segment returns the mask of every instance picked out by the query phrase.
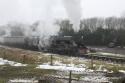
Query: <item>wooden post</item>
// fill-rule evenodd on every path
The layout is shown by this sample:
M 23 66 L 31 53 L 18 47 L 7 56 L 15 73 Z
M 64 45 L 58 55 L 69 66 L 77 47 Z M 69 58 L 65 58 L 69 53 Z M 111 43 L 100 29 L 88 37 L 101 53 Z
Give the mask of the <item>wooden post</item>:
M 69 83 L 71 83 L 72 79 L 72 71 L 70 71 L 69 76 Z
M 51 53 L 51 59 L 50 57 L 51 61 L 50 65 L 52 66 L 53 64 L 53 55 Z
M 91 53 L 91 69 L 93 69 L 93 57 Z
M 3 59 L 6 59 L 6 51 L 3 51 Z
M 23 63 L 25 64 L 26 55 L 24 53 L 23 58 Z

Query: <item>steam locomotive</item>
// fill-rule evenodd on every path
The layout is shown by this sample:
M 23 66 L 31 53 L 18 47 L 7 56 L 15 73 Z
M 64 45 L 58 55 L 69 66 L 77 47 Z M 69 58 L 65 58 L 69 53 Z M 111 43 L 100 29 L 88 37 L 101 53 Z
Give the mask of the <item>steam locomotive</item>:
M 73 40 L 72 36 L 65 36 L 59 37 L 61 36 L 52 36 L 50 39 L 50 44 L 48 48 L 48 51 L 52 51 L 54 53 L 64 54 L 73 55 L 79 55 L 86 54 L 88 49 L 87 48 L 82 42 L 77 42 L 74 40 Z
M 22 36 L 16 36 L 12 37 L 3 37 L 3 42 L 2 44 L 9 46 L 24 48 L 28 49 L 37 50 L 42 49 L 42 51 L 56 53 L 61 54 L 76 55 L 86 54 L 87 52 L 87 47 L 81 42 L 77 42 L 73 40 L 72 36 L 61 36 L 63 37 L 57 36 L 51 36 L 48 41 L 49 41 L 49 45 L 42 47 L 42 46 L 40 47 L 39 45 L 40 41 L 41 41 L 39 36 L 26 37 Z

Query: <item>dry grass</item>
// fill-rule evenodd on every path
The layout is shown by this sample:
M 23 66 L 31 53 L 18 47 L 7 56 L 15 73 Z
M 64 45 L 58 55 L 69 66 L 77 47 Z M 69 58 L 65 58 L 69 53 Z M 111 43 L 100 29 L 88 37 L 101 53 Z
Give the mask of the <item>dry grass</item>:
M 38 61 L 38 57 L 34 55 L 37 55 L 37 53 L 29 51 L 25 51 L 20 49 L 12 49 L 8 48 L 10 49 L 6 48 L 0 48 L 0 57 L 6 59 L 19 62 L 24 63 L 34 63 Z
M 0 57 L 6 59 L 19 62 L 30 64 L 38 64 L 47 63 L 51 61 L 50 59 L 51 56 L 46 54 L 46 53 L 31 51 L 19 49 L 13 48 L 14 49 L 10 48 L 0 48 Z M 89 68 L 91 68 L 91 62 L 90 58 L 89 60 L 76 57 L 71 57 L 60 55 L 53 54 L 53 62 L 56 61 L 58 61 L 64 64 L 71 64 L 71 63 L 75 65 L 84 64 Z M 93 64 L 97 65 L 93 68 L 95 69 L 99 69 L 100 65 L 103 65 L 103 67 L 109 70 L 114 70 L 115 72 L 115 68 L 117 70 L 122 69 L 120 70 L 125 70 L 125 65 L 123 64 L 124 65 L 120 64 L 121 65 L 117 64 L 112 64 L 107 62 L 95 60 L 94 59 Z

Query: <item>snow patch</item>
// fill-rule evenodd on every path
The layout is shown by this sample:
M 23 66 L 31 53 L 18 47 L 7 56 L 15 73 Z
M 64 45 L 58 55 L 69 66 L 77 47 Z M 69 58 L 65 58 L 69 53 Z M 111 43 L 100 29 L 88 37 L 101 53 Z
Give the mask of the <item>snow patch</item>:
M 88 82 L 95 83 L 104 83 L 102 82 L 107 83 L 111 83 L 113 82 L 109 82 L 108 78 L 107 78 L 103 76 L 88 76 L 84 78 L 83 79 L 83 80 Z
M 45 53 L 42 55 L 49 56 L 54 54 L 49 53 Z
M 63 66 L 57 66 L 45 65 L 40 65 L 36 68 L 45 69 L 50 69 L 63 71 L 81 71 L 79 72 L 85 71 L 85 68 L 79 68 L 75 67 Z
M 9 61 L 2 58 L 0 58 L 0 65 L 6 65 L 7 64 L 13 66 L 27 66 L 27 64 L 24 64 L 12 61 Z
M 16 82 L 21 83 L 38 83 L 38 81 L 36 80 L 24 79 L 12 79 L 14 80 L 9 80 L 9 83 L 18 83 Z
M 124 57 L 124 55 L 120 54 L 109 53 L 103 52 L 98 52 L 99 54 L 107 56 L 109 55 L 112 56 Z
M 125 74 L 125 70 L 120 70 L 118 71 Z
M 13 66 L 27 66 L 27 64 L 17 63 L 15 64 L 11 65 Z

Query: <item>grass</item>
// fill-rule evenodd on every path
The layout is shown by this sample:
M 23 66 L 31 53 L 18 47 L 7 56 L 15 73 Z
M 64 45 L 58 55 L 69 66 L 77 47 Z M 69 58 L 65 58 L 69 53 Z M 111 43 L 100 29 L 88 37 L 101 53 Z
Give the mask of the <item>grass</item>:
M 49 55 L 44 55 L 44 53 L 33 52 L 21 50 L 17 50 L 17 51 L 16 53 L 13 49 L 9 50 L 11 49 L 1 49 L 0 47 L 0 57 L 5 58 L 9 60 L 17 61 L 18 62 L 22 62 L 22 63 L 24 62 L 28 64 L 35 64 L 33 65 L 38 64 L 47 63 L 51 61 L 50 59 L 51 59 Z M 72 63 L 76 65 L 83 64 L 84 64 L 89 68 L 91 68 L 91 62 L 90 58 L 88 61 L 86 60 L 87 61 L 83 60 L 78 60 L 78 58 L 76 57 L 60 56 L 61 55 L 53 55 L 53 62 L 55 61 L 59 61 L 64 64 L 70 64 Z M 108 69 L 109 71 L 112 70 L 115 72 L 119 70 L 125 70 L 125 65 L 122 65 L 120 66 L 116 64 L 111 64 L 103 61 L 99 61 L 95 60 L 94 59 L 93 64 L 97 65 L 93 68 L 96 70 L 99 69 L 100 65 L 104 65 L 104 68 Z M 26 54 L 25 61 L 23 61 L 23 54 Z
M 29 65 L 25 67 L 13 67 L 8 65 L 0 66 L 0 83 L 4 83 L 6 81 L 11 78 L 26 78 L 39 77 L 49 75 L 55 75 L 57 71 L 53 70 L 36 69 L 36 66 L 39 64 L 46 63 L 50 62 L 51 56 L 47 55 L 46 55 L 43 53 L 34 52 L 30 51 L 26 51 L 17 49 L 16 51 L 13 49 L 8 49 L 0 48 L 0 57 L 6 59 L 19 62 L 23 63 L 24 62 L 27 64 Z M 92 68 L 91 65 L 91 61 L 90 59 L 86 60 L 82 59 L 83 58 L 79 59 L 78 57 L 73 57 L 58 55 L 54 54 L 53 57 L 53 61 L 59 61 L 64 64 L 71 64 L 71 63 L 75 65 L 84 64 L 90 69 Z M 115 73 L 119 72 L 119 70 L 125 70 L 125 65 L 123 64 L 112 64 L 107 62 L 101 61 L 93 60 L 93 64 L 95 64 L 94 68 L 92 69 L 97 70 L 98 70 L 101 64 L 102 66 L 103 64 L 102 69 L 107 69 L 109 71 L 113 71 Z M 81 79 L 81 75 L 77 75 L 73 74 L 73 77 L 79 79 Z M 25 60 L 25 61 L 23 61 L 23 55 L 26 55 Z
M 14 67 L 7 65 L 3 65 L 5 66 L 0 66 L 0 83 L 5 83 L 1 81 L 6 81 L 11 78 L 35 78 L 33 77 L 37 78 L 42 77 L 46 75 L 50 75 L 50 76 L 56 73 L 56 71 L 54 70 L 50 70 L 38 69 L 34 68 L 37 67 L 35 65 L 31 65 L 24 67 Z
M 0 83 L 7 83 L 8 80 L 4 78 L 0 78 Z
M 36 56 L 33 55 L 38 55 L 34 52 L 29 51 L 31 52 L 26 51 L 28 52 L 24 52 L 24 50 L 16 49 L 10 49 L 0 48 L 0 57 L 6 59 L 19 62 L 24 63 L 31 64 L 36 62 L 37 60 L 38 62 L 38 57 Z
M 81 74 L 72 74 L 72 78 L 74 78 L 78 80 L 79 80 L 84 76 Z
M 114 83 L 125 83 L 125 78 L 122 78 L 118 79 L 112 79 L 110 80 Z

